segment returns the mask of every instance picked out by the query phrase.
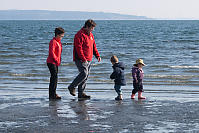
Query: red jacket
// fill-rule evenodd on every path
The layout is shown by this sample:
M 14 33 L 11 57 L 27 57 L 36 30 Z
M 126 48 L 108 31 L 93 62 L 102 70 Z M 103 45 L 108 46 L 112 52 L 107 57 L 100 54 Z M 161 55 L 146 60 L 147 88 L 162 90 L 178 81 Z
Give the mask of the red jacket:
M 62 47 L 61 40 L 59 40 L 54 37 L 50 42 L 49 45 L 49 54 L 47 59 L 47 63 L 51 63 L 57 65 L 55 66 L 59 66 L 61 63 L 61 59 Z
M 74 42 L 73 57 L 74 62 L 77 59 L 81 60 L 83 62 L 88 61 L 92 61 L 93 54 L 94 54 L 96 58 L 100 57 L 100 56 L 96 47 L 96 45 L 93 34 L 91 32 L 89 36 L 83 27 L 80 31 L 78 31 L 74 38 Z

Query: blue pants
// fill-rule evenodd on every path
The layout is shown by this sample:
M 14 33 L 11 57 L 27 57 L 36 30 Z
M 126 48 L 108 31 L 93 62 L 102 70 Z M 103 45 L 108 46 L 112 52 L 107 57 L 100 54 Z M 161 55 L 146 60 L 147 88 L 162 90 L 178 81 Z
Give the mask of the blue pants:
M 118 95 L 122 95 L 121 86 L 122 85 L 119 85 L 115 84 L 114 89 L 115 87 L 115 91 L 116 91 Z

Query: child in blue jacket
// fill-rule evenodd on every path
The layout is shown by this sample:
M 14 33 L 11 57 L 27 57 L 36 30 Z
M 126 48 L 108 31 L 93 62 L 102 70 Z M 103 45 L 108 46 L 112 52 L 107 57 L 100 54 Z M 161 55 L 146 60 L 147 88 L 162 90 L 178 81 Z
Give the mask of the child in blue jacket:
M 113 56 L 112 56 L 110 60 L 113 65 L 112 68 L 113 68 L 113 72 L 110 76 L 111 79 L 114 79 L 115 85 L 114 87 L 116 92 L 117 92 L 118 96 L 114 99 L 117 100 L 121 100 L 123 99 L 122 96 L 121 86 L 125 86 L 126 84 L 124 72 L 124 65 L 121 61 L 120 63 L 118 59 L 115 55 Z

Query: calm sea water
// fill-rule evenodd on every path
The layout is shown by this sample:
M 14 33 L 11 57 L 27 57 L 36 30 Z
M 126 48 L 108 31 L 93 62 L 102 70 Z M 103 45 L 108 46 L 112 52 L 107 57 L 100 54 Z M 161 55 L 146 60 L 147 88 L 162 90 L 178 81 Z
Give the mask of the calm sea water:
M 131 72 L 131 68 L 137 58 L 143 58 L 146 65 L 148 66 L 144 67 L 145 75 L 144 85 L 162 85 L 199 86 L 199 21 L 97 21 L 97 26 L 94 32 L 97 47 L 102 58 L 102 62 L 98 63 L 96 59 L 93 60 L 91 73 L 88 84 L 92 84 L 99 88 L 110 88 L 109 85 L 113 86 L 113 82 L 108 78 L 112 71 L 110 60 L 111 55 L 116 54 L 120 61 L 124 62 L 126 66 L 126 77 L 129 87 L 132 83 Z M 72 59 L 73 46 L 68 44 L 72 44 L 75 33 L 81 28 L 85 21 L 0 21 L 0 88 L 48 88 L 50 74 L 46 64 L 46 59 L 48 55 L 48 43 L 53 37 L 54 28 L 59 26 L 64 28 L 66 31 L 65 37 L 62 41 L 63 45 L 62 64 L 59 68 L 59 88 L 67 88 L 68 84 L 74 79 L 78 72 L 76 67 Z

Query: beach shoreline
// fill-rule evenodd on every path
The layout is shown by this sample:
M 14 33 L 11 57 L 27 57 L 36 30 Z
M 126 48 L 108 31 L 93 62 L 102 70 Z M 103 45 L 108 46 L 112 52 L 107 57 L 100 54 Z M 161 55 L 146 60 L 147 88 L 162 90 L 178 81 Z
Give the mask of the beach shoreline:
M 180 93 L 176 92 L 160 91 L 160 93 L 151 91 L 149 86 L 145 86 L 146 90 L 144 94 L 148 98 L 145 100 L 130 100 L 130 90 L 123 90 L 124 100 L 122 101 L 115 101 L 114 98 L 116 95 L 115 90 L 99 91 L 87 89 L 87 93 L 92 96 L 92 100 L 78 101 L 78 99 L 69 95 L 68 91 L 61 89 L 57 89 L 58 94 L 63 97 L 61 101 L 48 101 L 48 90 L 44 89 L 12 89 L 0 90 L 1 99 L 0 106 L 1 110 L 0 111 L 0 132 L 49 132 L 47 133 L 56 132 L 67 132 L 71 133 L 82 132 L 133 132 L 178 132 L 199 131 L 199 115 L 197 110 L 198 106 L 198 102 L 197 94 L 191 93 Z M 167 87 L 155 86 L 161 90 L 167 90 Z M 181 88 L 174 85 L 175 90 L 180 90 Z M 191 89 L 186 87 L 184 88 Z

